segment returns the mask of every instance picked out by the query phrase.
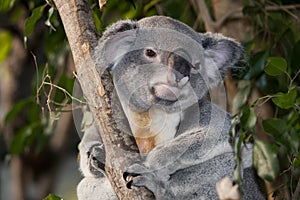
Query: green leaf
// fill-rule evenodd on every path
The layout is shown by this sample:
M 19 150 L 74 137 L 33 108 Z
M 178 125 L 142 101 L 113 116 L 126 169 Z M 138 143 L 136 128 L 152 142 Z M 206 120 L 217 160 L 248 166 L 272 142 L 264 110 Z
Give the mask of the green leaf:
M 276 76 L 285 73 L 287 69 L 287 63 L 285 59 L 281 57 L 269 57 L 268 60 L 267 65 L 266 65 L 264 70 L 267 74 L 271 76 Z
M 12 8 L 15 2 L 15 0 L 0 0 L 0 12 L 6 12 Z
M 245 81 L 245 80 L 243 81 L 239 81 L 238 86 L 238 92 L 234 98 L 233 101 L 233 105 L 232 112 L 235 113 L 243 106 L 244 106 L 247 101 L 249 95 L 251 90 L 251 85 L 250 81 Z
M 263 120 L 262 124 L 265 131 L 274 137 L 275 139 L 281 137 L 287 130 L 287 125 L 285 121 L 281 119 L 274 118 L 270 118 L 270 119 Z
M 93 20 L 94 18 L 96 28 L 98 32 L 101 32 L 99 33 L 103 32 L 103 25 L 101 19 L 97 13 L 98 12 L 100 12 L 98 9 L 96 10 L 92 10 Z
M 246 108 L 242 110 L 241 123 L 242 126 L 244 130 L 252 130 L 254 127 L 256 123 L 256 119 L 257 120 L 255 112 L 253 107 L 249 107 L 251 108 Z
M 279 107 L 283 109 L 288 109 L 293 107 L 294 106 L 297 94 L 296 87 L 289 91 L 289 92 L 285 94 L 286 93 L 280 93 L 282 92 L 277 93 L 276 97 L 272 98 L 273 103 Z
M 53 194 L 49 194 L 48 196 L 43 199 L 44 200 L 62 200 L 64 199 L 60 197 Z
M 300 167 L 300 152 L 299 152 L 295 159 L 294 166 L 296 168 Z
M 270 119 L 264 120 L 262 123 L 264 130 L 273 137 L 275 141 L 279 146 L 283 146 L 288 150 L 293 153 L 297 153 L 298 152 L 299 144 L 299 140 L 298 131 L 293 127 L 288 127 L 287 122 L 281 119 L 272 118 Z
M 254 78 L 258 77 L 264 70 L 265 65 L 267 61 L 268 55 L 268 51 L 261 51 L 257 53 L 256 53 L 250 57 L 249 62 L 249 66 L 250 66 L 249 70 L 245 76 L 244 75 L 244 79 L 248 80 L 252 80 Z
M 12 44 L 12 40 L 13 40 L 10 32 L 6 31 L 3 31 L 0 35 L 0 62 L 5 60 L 8 56 L 10 52 Z
M 297 154 L 298 152 L 298 151 L 300 144 L 300 137 L 299 139 L 298 134 L 296 130 L 292 127 L 288 137 L 287 138 L 288 145 L 285 146 L 289 149 L 290 149 L 293 154 Z
M 253 154 L 253 162 L 254 166 L 257 171 L 257 173 L 261 178 L 271 182 L 274 181 L 277 176 L 279 172 L 279 163 L 276 152 L 274 150 L 271 144 L 263 141 L 256 140 L 254 145 Z
M 25 20 L 25 36 L 29 36 L 33 31 L 35 25 L 38 20 L 42 17 L 43 13 L 44 10 L 47 4 L 40 6 L 35 8 L 34 10 L 33 8 L 32 15 Z
M 16 115 L 20 113 L 23 108 L 31 103 L 33 101 L 30 99 L 24 99 L 26 100 L 22 100 L 16 103 L 6 115 L 4 122 L 7 123 L 13 119 Z
M 13 138 L 13 140 L 10 147 L 10 153 L 13 154 L 18 154 L 22 153 L 26 143 L 27 138 L 31 136 L 32 134 L 33 127 L 31 126 L 27 126 L 25 127 L 19 131 L 17 133 Z

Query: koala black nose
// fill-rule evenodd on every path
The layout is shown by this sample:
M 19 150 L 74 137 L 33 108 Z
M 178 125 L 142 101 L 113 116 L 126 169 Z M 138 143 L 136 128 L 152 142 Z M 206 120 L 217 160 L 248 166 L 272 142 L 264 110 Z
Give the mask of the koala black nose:
M 182 57 L 174 53 L 170 53 L 170 55 L 168 58 L 168 65 L 170 69 L 174 70 L 175 75 L 176 77 L 176 81 L 178 82 L 185 77 L 189 77 L 190 75 L 191 70 L 192 66 L 189 62 Z

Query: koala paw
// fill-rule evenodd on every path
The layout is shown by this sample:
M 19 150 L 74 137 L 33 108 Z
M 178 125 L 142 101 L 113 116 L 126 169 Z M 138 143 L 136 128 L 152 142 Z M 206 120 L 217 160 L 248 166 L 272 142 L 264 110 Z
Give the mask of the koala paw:
M 92 146 L 88 152 L 87 151 L 89 169 L 92 174 L 97 177 L 99 177 L 103 176 L 105 168 L 105 154 L 102 145 L 96 145 Z
M 127 188 L 131 189 L 133 187 L 145 187 L 152 191 L 156 197 L 161 196 L 166 192 L 165 182 L 163 180 L 162 182 L 162 177 L 159 177 L 156 171 L 152 170 L 141 164 L 133 164 L 123 175 L 124 180 L 127 182 Z

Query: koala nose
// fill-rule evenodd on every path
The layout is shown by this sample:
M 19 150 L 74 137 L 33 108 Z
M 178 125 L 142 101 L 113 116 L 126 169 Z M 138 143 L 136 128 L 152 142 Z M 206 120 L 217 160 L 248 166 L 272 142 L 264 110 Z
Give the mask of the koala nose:
M 168 65 L 169 69 L 173 72 L 174 75 L 170 76 L 169 74 L 169 81 L 171 81 L 173 79 L 175 79 L 176 83 L 182 83 L 186 84 L 189 79 L 192 66 L 190 63 L 180 56 L 174 53 L 170 53 L 169 57 L 168 58 Z

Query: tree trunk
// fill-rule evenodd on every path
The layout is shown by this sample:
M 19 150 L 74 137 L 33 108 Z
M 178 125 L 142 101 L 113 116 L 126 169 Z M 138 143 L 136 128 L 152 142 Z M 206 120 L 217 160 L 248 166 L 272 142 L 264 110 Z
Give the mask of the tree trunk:
M 86 0 L 81 0 L 65 1 L 63 0 L 53 0 L 60 14 L 65 30 L 72 52 L 78 79 L 88 104 L 93 115 L 95 124 L 99 132 L 105 146 L 106 152 L 106 169 L 107 175 L 119 199 L 152 199 L 153 197 L 152 193 L 144 188 L 137 188 L 129 189 L 126 187 L 126 183 L 123 179 L 123 173 L 133 162 L 137 162 L 140 157 L 136 146 L 133 137 L 123 133 L 122 130 L 118 130 L 117 125 L 111 115 L 112 111 L 110 106 L 112 92 L 114 88 L 109 73 L 106 71 L 100 76 L 95 67 L 95 62 L 92 57 L 94 49 L 97 44 L 99 38 L 94 24 L 90 8 Z M 105 66 L 100 66 L 104 69 Z

